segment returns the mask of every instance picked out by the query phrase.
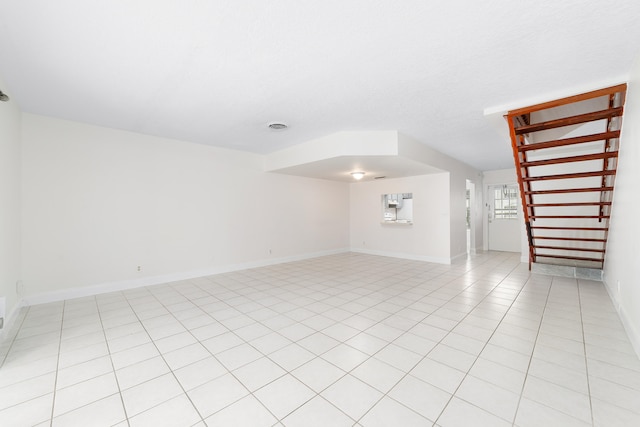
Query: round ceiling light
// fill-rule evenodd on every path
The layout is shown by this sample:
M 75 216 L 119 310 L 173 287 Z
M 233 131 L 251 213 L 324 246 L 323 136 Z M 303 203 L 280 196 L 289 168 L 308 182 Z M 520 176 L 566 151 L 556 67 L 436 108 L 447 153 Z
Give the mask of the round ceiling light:
M 267 126 L 272 130 L 284 130 L 288 128 L 288 126 L 287 125 L 283 123 L 274 122 L 272 123 L 271 123 Z
M 365 174 L 365 172 L 352 172 L 351 175 L 354 179 L 359 180 L 363 178 Z

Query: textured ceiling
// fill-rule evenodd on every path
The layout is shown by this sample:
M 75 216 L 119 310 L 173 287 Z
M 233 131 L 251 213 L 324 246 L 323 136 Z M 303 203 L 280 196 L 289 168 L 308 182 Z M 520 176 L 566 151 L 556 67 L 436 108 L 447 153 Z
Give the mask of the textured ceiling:
M 2 89 L 27 112 L 229 148 L 267 153 L 336 132 L 351 130 L 397 130 L 481 170 L 505 168 L 513 165 L 509 146 L 482 114 L 485 109 L 558 92 L 625 80 L 640 49 L 640 0 L 543 0 L 516 2 L 509 0 L 424 1 L 404 0 L 239 0 L 217 1 L 195 0 L 0 0 L 0 74 L 7 85 Z M 267 123 L 281 120 L 291 127 L 284 132 L 269 131 Z

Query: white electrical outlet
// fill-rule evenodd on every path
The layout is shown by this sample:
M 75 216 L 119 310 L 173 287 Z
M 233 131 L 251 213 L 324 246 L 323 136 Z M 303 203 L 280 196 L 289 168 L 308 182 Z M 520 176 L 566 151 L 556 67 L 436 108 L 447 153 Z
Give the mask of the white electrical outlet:
M 142 271 L 142 268 L 139 264 L 137 267 L 137 271 L 140 272 Z

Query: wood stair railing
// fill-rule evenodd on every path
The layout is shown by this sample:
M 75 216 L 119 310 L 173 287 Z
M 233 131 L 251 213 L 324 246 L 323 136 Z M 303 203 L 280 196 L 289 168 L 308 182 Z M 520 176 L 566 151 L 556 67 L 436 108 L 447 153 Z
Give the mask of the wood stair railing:
M 619 140 L 627 85 L 623 84 L 579 95 L 509 111 L 505 117 L 508 121 L 529 246 L 529 269 L 534 262 L 558 263 L 575 266 L 602 268 L 604 263 L 617 164 Z

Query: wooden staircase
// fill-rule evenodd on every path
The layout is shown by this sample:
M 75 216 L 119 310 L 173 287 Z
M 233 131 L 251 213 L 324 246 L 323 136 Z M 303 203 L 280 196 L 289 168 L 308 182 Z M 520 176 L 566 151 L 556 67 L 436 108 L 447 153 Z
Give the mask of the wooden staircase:
M 534 262 L 591 268 L 603 268 L 617 165 L 618 148 L 626 90 L 626 84 L 612 87 L 511 111 L 505 116 L 509 125 L 513 152 L 519 184 L 529 246 L 529 269 Z

